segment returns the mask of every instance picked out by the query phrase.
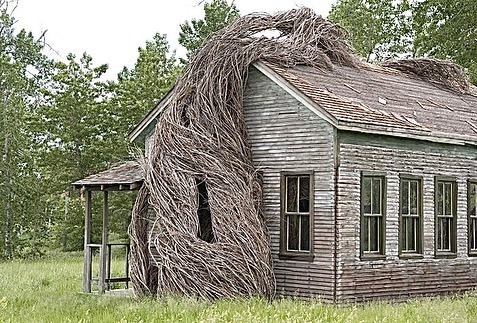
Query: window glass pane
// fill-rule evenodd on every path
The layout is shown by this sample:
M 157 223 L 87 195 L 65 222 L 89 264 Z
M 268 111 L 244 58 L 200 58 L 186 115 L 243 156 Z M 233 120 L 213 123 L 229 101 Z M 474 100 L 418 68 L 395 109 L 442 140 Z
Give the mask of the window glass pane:
M 443 249 L 442 244 L 443 246 L 442 239 L 442 233 L 443 229 L 442 228 L 442 224 L 443 218 L 438 218 L 437 225 L 437 229 L 436 227 L 437 233 L 437 248 L 438 250 L 442 250 Z
M 418 213 L 418 182 L 416 181 L 410 181 L 410 199 L 409 203 L 410 207 L 410 211 L 409 213 L 413 215 L 417 215 Z
M 406 215 L 409 214 L 409 181 L 405 180 L 403 180 L 402 183 L 401 195 L 402 199 L 402 214 Z
M 288 244 L 287 249 L 290 250 L 298 250 L 299 238 L 299 229 L 298 216 L 296 215 L 289 215 L 287 216 L 288 234 Z
M 286 211 L 289 212 L 297 212 L 297 191 L 298 187 L 297 181 L 297 177 L 287 177 L 286 184 L 287 182 L 286 193 L 287 197 L 286 198 Z
M 477 205 L 477 184 L 471 184 L 470 187 L 470 194 L 469 209 L 469 213 L 472 217 L 473 216 L 477 215 L 476 211 Z
M 376 178 L 372 180 L 372 214 L 381 214 L 381 179 L 377 178 Z
M 402 230 L 401 239 L 401 245 L 402 251 L 407 251 L 407 230 L 403 229 L 405 230 Z M 403 217 L 402 220 L 402 228 L 406 228 L 407 226 L 407 221 L 410 219 L 406 217 Z
M 310 210 L 310 177 L 306 176 L 308 177 L 300 177 L 300 181 L 299 190 L 300 190 L 299 195 L 299 212 L 309 212 Z
M 452 207 L 451 209 L 452 203 L 452 184 L 450 183 L 445 183 L 444 202 L 445 203 L 444 206 L 445 215 L 452 215 Z
M 438 182 L 437 189 L 437 200 L 436 205 L 437 203 L 437 214 L 439 215 L 443 215 L 443 199 L 444 183 L 440 182 Z
M 445 246 L 447 250 L 451 250 L 451 244 L 453 232 L 452 234 L 452 228 L 453 218 L 446 218 L 446 226 L 447 224 L 446 230 L 446 234 L 445 239 L 446 237 L 446 246 Z
M 406 244 L 406 251 L 417 251 L 416 248 L 416 222 L 417 218 L 409 218 L 407 219 L 406 228 L 406 235 L 407 239 Z
M 448 251 L 451 250 L 450 246 L 451 236 L 452 218 L 439 218 L 438 221 L 438 250 L 444 251 Z
M 300 250 L 306 251 L 310 250 L 310 234 L 309 236 L 310 229 L 309 216 L 307 215 L 302 215 L 300 216 L 301 222 L 301 235 Z
M 419 224 L 420 226 L 419 218 L 414 218 L 412 219 L 413 225 L 413 231 L 412 242 L 413 240 L 412 246 L 412 250 L 416 252 L 420 251 L 419 250 L 418 244 L 419 238 Z
M 364 222 L 367 222 L 367 233 L 366 231 L 367 239 L 367 249 L 364 249 L 371 252 L 375 252 L 379 251 L 379 244 L 380 226 L 379 228 L 380 221 L 380 217 L 377 217 L 373 216 L 371 217 L 367 217 Z
M 449 245 L 448 244 L 449 236 L 448 227 L 448 223 L 447 218 L 443 218 L 441 219 L 442 223 L 442 250 L 448 250 Z
M 362 250 L 365 252 L 369 251 L 369 238 L 370 234 L 369 221 L 369 217 L 364 217 L 363 224 L 363 229 L 362 227 L 363 233 Z
M 469 236 L 470 242 L 470 249 L 472 250 L 476 250 L 477 248 L 477 218 L 472 218 L 469 225 L 470 225 L 470 238 Z
M 370 241 L 371 249 L 373 251 L 379 251 L 379 247 L 380 241 L 379 242 L 380 234 L 380 222 L 381 218 L 377 217 L 372 217 L 371 220 L 372 233 Z
M 364 214 L 371 214 L 371 178 L 363 178 L 362 191 L 362 198 L 363 210 Z

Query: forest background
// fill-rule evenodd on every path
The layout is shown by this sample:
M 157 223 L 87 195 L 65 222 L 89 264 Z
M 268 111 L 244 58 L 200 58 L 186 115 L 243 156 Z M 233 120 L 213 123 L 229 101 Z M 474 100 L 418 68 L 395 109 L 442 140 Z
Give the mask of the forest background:
M 73 251 L 83 248 L 83 204 L 80 192 L 73 189 L 72 182 L 126 160 L 134 159 L 139 148 L 128 142 L 127 134 L 171 88 L 192 56 L 210 34 L 221 29 L 239 16 L 240 12 L 233 2 L 214 0 L 203 3 L 203 18 L 186 21 L 180 25 L 179 43 L 187 50 L 186 58 L 179 58 L 169 47 L 165 35 L 157 32 L 138 49 L 138 58 L 133 68 L 123 68 L 114 81 L 104 81 L 102 77 L 108 70 L 108 64 L 98 64 L 85 52 L 80 58 L 70 53 L 64 62 L 49 58 L 45 53 L 49 46 L 44 35 L 35 35 L 24 29 L 16 30 L 15 8 L 19 1 L 0 0 L 0 259 L 38 257 L 50 250 Z M 327 18 L 348 30 L 351 43 L 364 60 L 375 62 L 393 59 L 425 56 L 451 60 L 466 68 L 473 83 L 477 84 L 477 3 L 473 0 L 337 0 Z M 116 242 L 125 241 L 135 194 L 112 194 L 110 202 L 110 240 Z M 93 241 L 99 240 L 100 216 L 93 216 Z M 100 200 L 94 199 L 93 210 L 101 210 Z

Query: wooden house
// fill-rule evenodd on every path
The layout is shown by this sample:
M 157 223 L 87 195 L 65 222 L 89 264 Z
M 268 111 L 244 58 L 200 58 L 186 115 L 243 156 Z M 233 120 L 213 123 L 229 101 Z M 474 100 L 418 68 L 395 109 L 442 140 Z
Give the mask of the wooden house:
M 378 299 L 404 299 L 412 296 L 440 294 L 475 289 L 477 282 L 477 96 L 455 92 L 390 68 L 375 66 L 356 68 L 335 66 L 332 71 L 303 66 L 283 68 L 262 60 L 250 65 L 243 105 L 245 122 L 251 144 L 254 164 L 261 172 L 263 180 L 263 208 L 271 239 L 274 270 L 278 295 L 316 297 L 333 302 Z M 148 152 L 156 121 L 172 98 L 168 94 L 129 135 L 131 140 L 145 143 Z

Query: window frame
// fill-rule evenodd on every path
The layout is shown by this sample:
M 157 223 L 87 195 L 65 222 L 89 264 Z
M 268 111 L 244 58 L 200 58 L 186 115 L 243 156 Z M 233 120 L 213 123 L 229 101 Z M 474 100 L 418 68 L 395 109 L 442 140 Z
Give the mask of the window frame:
M 280 174 L 280 245 L 279 258 L 282 259 L 301 260 L 306 261 L 312 261 L 314 257 L 313 252 L 314 211 L 314 171 L 304 171 L 300 172 L 282 171 Z M 287 189 L 286 181 L 288 177 L 299 177 L 302 176 L 308 176 L 310 185 L 309 187 L 310 193 L 309 210 L 309 250 L 288 250 L 288 227 L 286 221 L 287 212 L 286 209 L 286 200 L 287 196 L 286 187 Z
M 456 179 L 452 177 L 435 177 L 434 192 L 434 211 L 435 215 L 434 224 L 434 254 L 436 258 L 455 258 L 457 255 L 457 209 L 458 187 Z M 450 183 L 452 188 L 452 199 L 451 203 L 452 217 L 450 217 L 443 215 L 439 216 L 438 211 L 438 187 L 440 183 Z M 451 218 L 452 220 L 450 243 L 450 250 L 438 250 L 438 220 L 441 218 Z M 445 186 L 444 189 L 445 192 Z
M 477 222 L 477 195 L 476 198 L 475 204 L 476 210 L 475 215 L 471 216 L 471 187 L 472 185 L 476 185 L 476 196 L 477 194 L 477 179 L 469 179 L 467 185 L 467 212 L 468 218 L 467 216 L 468 234 L 468 255 L 472 257 L 476 257 L 477 255 L 477 244 L 475 249 L 471 249 L 471 220 L 475 218 Z M 477 236 L 476 239 L 477 241 Z
M 387 182 L 385 174 L 375 173 L 370 173 L 362 172 L 360 182 L 360 241 L 359 239 L 360 247 L 360 256 L 362 260 L 378 260 L 386 258 L 386 220 L 387 198 Z M 378 251 L 376 252 L 365 251 L 363 247 L 364 245 L 365 232 L 364 231 L 364 222 L 366 218 L 364 211 L 364 195 L 363 184 L 365 178 L 380 179 L 382 184 L 381 189 L 381 204 L 380 202 L 381 210 L 381 222 L 379 228 L 381 234 L 378 238 L 378 242 L 380 247 Z
M 423 258 L 424 225 L 424 220 L 423 195 L 423 178 L 420 176 L 410 175 L 404 174 L 406 175 L 400 175 L 399 190 L 399 230 L 398 234 L 399 258 Z M 404 181 L 418 181 L 418 189 L 417 187 L 418 197 L 417 201 L 418 205 L 418 216 L 410 216 L 412 215 L 403 216 L 402 209 L 403 211 L 403 205 L 402 186 Z M 418 218 L 418 223 L 417 228 L 418 232 L 416 235 L 416 251 L 407 251 L 403 249 L 402 241 L 404 229 L 404 217 L 414 218 Z

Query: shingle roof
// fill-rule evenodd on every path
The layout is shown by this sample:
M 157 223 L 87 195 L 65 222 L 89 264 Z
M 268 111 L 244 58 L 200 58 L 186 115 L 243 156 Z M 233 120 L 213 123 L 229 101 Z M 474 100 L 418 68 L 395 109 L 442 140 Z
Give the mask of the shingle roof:
M 129 161 L 124 163 L 116 165 L 107 170 L 94 174 L 73 183 L 74 186 L 78 189 L 82 188 L 87 189 L 98 189 L 105 190 L 103 189 L 120 190 L 130 190 L 139 188 L 144 180 L 142 168 L 138 162 L 134 161 Z
M 337 66 L 332 71 L 303 66 L 285 68 L 267 62 L 263 63 L 308 97 L 316 104 L 336 119 L 337 127 L 350 126 L 363 129 L 375 128 L 389 132 L 414 133 L 424 136 L 463 140 L 477 145 L 477 96 L 468 94 L 460 94 L 443 89 L 422 80 L 388 68 L 372 65 L 360 69 L 356 68 Z

